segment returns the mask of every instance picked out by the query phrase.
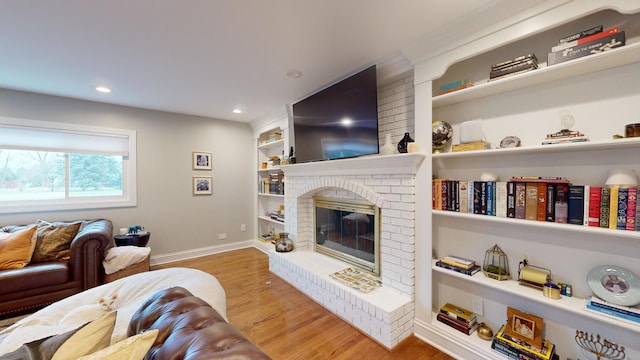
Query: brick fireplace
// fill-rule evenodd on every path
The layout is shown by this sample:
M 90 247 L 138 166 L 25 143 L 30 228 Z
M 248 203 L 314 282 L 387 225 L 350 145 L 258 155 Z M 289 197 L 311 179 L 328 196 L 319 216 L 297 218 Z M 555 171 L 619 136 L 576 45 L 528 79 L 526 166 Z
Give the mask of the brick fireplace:
M 413 333 L 415 286 L 415 173 L 425 157 L 421 154 L 399 154 L 395 155 L 376 156 L 283 166 L 286 179 L 285 208 L 285 230 L 294 242 L 295 250 L 289 253 L 269 252 L 270 270 L 284 279 L 332 312 L 343 318 L 386 347 L 391 348 Z M 329 278 L 330 273 L 342 270 L 351 266 L 336 259 L 314 252 L 313 196 L 344 199 L 364 200 L 380 208 L 380 276 L 383 286 L 366 295 Z

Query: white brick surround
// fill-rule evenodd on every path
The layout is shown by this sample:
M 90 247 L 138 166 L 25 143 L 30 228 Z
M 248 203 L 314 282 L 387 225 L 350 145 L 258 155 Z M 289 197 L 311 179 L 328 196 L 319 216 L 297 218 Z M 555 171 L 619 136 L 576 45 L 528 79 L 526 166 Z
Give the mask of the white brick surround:
M 291 253 L 270 252 L 270 270 L 280 276 L 319 303 L 355 326 L 388 348 L 392 348 L 413 333 L 415 286 L 415 245 L 414 241 L 415 205 L 415 171 L 425 157 L 420 154 L 402 154 L 400 155 L 378 156 L 283 166 L 286 178 L 285 210 L 286 216 L 285 230 L 293 241 L 296 250 Z M 332 273 L 346 268 L 350 265 L 313 252 L 313 199 L 315 195 L 327 197 L 366 200 L 381 208 L 380 265 L 383 287 L 365 295 L 341 284 L 328 277 Z

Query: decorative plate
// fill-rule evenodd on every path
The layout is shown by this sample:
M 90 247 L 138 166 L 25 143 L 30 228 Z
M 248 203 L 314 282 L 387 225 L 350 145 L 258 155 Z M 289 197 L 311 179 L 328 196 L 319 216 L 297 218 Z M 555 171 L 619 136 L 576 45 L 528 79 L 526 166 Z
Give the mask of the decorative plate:
M 610 265 L 603 265 L 594 268 L 590 271 L 587 277 L 587 281 L 589 286 L 595 295 L 608 302 L 619 305 L 628 306 L 634 306 L 640 303 L 640 278 L 630 270 L 621 267 Z

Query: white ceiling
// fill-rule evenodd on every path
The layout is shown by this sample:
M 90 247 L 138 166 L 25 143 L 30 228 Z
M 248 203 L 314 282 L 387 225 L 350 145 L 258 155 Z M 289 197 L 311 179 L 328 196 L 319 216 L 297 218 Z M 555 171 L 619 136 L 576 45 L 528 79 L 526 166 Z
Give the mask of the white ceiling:
M 1 0 L 0 5 L 0 87 L 88 100 L 223 119 L 248 122 L 295 101 L 362 68 L 400 54 L 402 50 L 452 24 L 497 4 L 498 0 L 139 0 Z M 296 80 L 284 75 L 290 69 L 300 70 L 304 75 Z M 112 87 L 112 94 L 102 94 L 93 89 L 98 85 Z M 465 34 L 459 26 L 448 34 Z M 243 114 L 232 114 L 235 107 L 243 108 Z

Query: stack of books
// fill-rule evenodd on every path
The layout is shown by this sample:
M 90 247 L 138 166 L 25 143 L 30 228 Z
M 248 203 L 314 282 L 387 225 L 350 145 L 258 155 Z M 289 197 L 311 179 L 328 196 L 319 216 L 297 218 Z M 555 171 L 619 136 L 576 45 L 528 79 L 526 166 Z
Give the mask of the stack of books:
M 589 140 L 588 139 L 585 134 L 581 133 L 578 131 L 563 130 L 556 133 L 546 135 L 545 139 L 542 143 L 542 145 L 558 144 L 565 143 L 585 142 Z
M 515 75 L 534 70 L 538 68 L 537 57 L 532 53 L 520 56 L 513 59 L 498 63 L 491 66 L 489 81 L 495 80 Z
M 547 66 L 549 66 L 567 61 L 617 48 L 625 45 L 625 32 L 620 30 L 618 26 L 606 29 L 600 25 L 565 37 L 559 40 L 558 44 L 552 48 L 548 55 Z
M 454 256 L 446 256 L 436 262 L 436 266 L 444 268 L 468 275 L 470 276 L 480 271 L 481 267 L 475 263 L 475 261 L 467 259 Z
M 640 308 L 636 307 L 631 307 L 613 304 L 605 301 L 597 297 L 593 296 L 586 300 L 586 309 L 597 313 L 604 314 L 617 319 L 633 323 L 637 325 L 640 324 Z
M 437 316 L 437 320 L 467 335 L 472 334 L 476 329 L 478 325 L 475 313 L 465 309 L 449 303 L 448 303 L 441 307 L 440 312 Z
M 473 82 L 472 82 L 467 79 L 462 79 L 464 80 L 459 80 L 446 84 L 443 85 L 439 87 L 439 93 L 440 95 L 467 88 L 473 86 Z
M 503 325 L 496 335 L 493 337 L 491 348 L 503 354 L 512 359 L 523 360 L 544 360 L 559 359 L 559 356 L 555 352 L 555 345 L 547 340 L 543 340 L 543 348 L 541 349 L 536 348 L 518 339 L 511 337 L 505 333 L 505 326 Z

